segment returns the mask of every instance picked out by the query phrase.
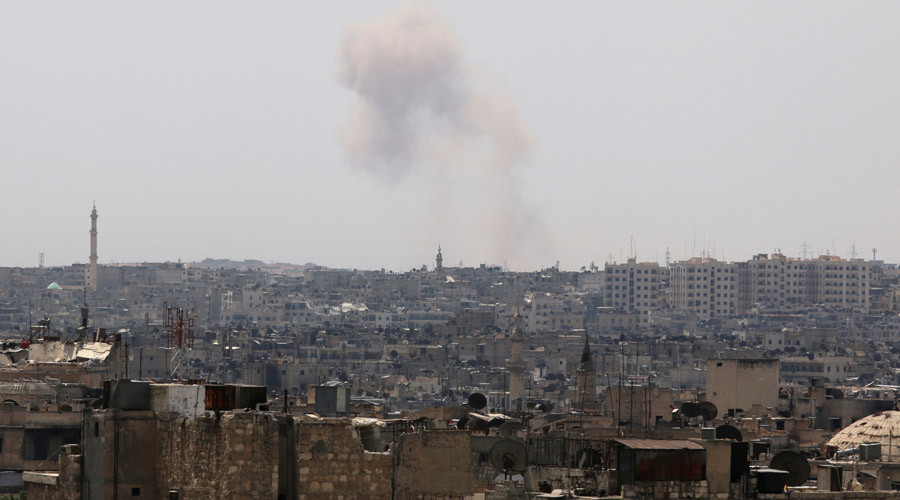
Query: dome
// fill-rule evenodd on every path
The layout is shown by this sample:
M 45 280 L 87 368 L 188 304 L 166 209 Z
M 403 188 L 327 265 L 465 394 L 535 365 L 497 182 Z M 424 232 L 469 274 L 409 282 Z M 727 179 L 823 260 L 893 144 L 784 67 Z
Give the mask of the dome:
M 900 411 L 886 411 L 873 414 L 853 423 L 835 434 L 826 444 L 830 446 L 834 446 L 839 450 L 844 450 L 854 448 L 861 444 L 870 443 L 880 443 L 882 447 L 882 456 L 900 458 Z
M 51 284 L 47 286 L 47 289 L 50 290 L 57 290 L 61 289 L 61 286 L 57 283 L 56 282 L 52 282 Z

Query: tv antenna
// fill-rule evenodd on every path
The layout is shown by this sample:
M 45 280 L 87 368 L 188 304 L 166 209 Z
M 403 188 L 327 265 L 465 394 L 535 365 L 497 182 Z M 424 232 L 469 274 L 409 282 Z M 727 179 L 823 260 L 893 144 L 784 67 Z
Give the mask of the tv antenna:
M 171 376 L 174 378 L 175 373 L 178 372 L 178 381 L 183 380 L 184 365 L 186 356 L 185 349 L 193 349 L 194 337 L 194 329 L 195 321 L 198 316 L 194 311 L 186 312 L 182 307 L 174 307 L 168 306 L 168 302 L 164 302 L 164 308 L 167 342 L 167 347 L 172 348 L 176 348 L 172 359 L 174 367 Z

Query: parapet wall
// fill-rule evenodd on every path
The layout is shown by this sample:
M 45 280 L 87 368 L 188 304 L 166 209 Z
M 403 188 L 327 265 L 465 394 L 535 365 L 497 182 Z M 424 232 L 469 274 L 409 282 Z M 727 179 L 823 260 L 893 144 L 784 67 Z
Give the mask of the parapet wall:
M 330 420 L 296 420 L 296 436 L 299 468 L 298 483 L 299 499 L 304 500 L 341 498 L 345 500 L 390 499 L 392 488 L 392 458 L 390 453 L 365 452 L 349 419 Z
M 410 499 L 433 500 L 451 500 L 462 499 L 471 494 L 473 484 L 471 438 L 471 432 L 443 430 L 403 434 L 400 438 L 396 453 L 397 457 L 395 469 L 395 498 L 401 500 Z
M 348 418 L 309 419 L 275 415 L 269 412 L 239 411 L 189 418 L 147 411 L 105 411 L 86 414 L 83 454 L 75 447 L 65 448 L 59 459 L 60 473 L 35 473 L 26 482 L 28 496 L 44 500 L 75 500 L 84 490 L 86 499 L 139 496 L 152 498 L 167 497 L 170 491 L 177 492 L 179 500 L 273 498 L 292 500 L 365 500 L 372 499 L 461 500 L 473 492 L 471 436 L 467 431 L 422 431 L 405 433 L 390 452 L 366 451 L 354 422 Z
M 159 468 L 162 491 L 178 490 L 180 500 L 219 498 L 274 498 L 278 489 L 278 433 L 277 424 L 272 415 L 266 413 L 235 412 L 223 414 L 220 418 L 210 417 L 167 419 L 159 419 Z

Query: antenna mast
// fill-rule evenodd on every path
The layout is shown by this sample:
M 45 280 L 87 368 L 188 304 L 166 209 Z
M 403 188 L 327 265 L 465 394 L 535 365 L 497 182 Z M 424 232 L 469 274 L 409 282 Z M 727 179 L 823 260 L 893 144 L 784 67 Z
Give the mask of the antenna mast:
M 173 378 L 177 371 L 179 381 L 183 380 L 184 365 L 186 355 L 184 350 L 193 348 L 194 338 L 194 323 L 197 316 L 195 312 L 191 311 L 187 313 L 187 319 L 185 319 L 185 310 L 180 307 L 171 307 L 164 303 L 167 340 L 167 347 L 176 349 L 172 359 L 174 367 L 173 371 L 171 375 Z

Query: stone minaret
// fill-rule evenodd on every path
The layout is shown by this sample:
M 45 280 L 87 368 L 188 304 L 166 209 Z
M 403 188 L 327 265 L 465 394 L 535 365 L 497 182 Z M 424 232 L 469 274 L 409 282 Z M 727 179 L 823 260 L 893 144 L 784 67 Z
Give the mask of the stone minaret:
M 98 262 L 97 247 L 97 223 L 98 215 L 95 203 L 91 215 L 90 246 L 90 261 L 88 275 L 87 286 L 93 291 L 97 290 L 98 281 L 97 260 Z
M 436 263 L 435 270 L 439 272 L 442 271 L 442 261 L 443 261 L 441 249 L 440 245 L 439 244 L 438 251 L 436 257 Z
M 517 312 L 514 318 L 514 326 L 511 336 L 511 357 L 507 362 L 507 370 L 509 374 L 509 399 L 507 408 L 510 410 L 520 410 L 524 405 L 524 389 L 523 374 L 525 366 L 523 356 L 524 350 L 523 346 L 524 338 L 521 327 L 521 317 Z
M 577 389 L 577 397 L 576 404 L 580 407 L 589 406 L 596 401 L 596 370 L 594 365 L 592 352 L 589 344 L 587 335 L 585 335 L 585 343 L 579 366 L 576 371 Z

